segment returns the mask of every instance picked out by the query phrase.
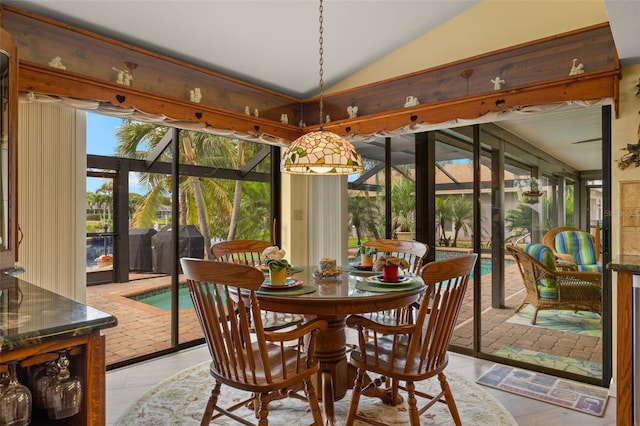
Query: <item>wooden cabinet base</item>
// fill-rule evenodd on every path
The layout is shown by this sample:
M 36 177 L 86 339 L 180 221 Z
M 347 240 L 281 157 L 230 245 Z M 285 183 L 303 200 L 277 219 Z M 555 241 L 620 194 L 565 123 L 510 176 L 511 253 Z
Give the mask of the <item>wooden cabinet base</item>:
M 45 355 L 65 350 L 69 350 L 70 367 L 72 374 L 80 378 L 84 387 L 82 406 L 81 411 L 74 416 L 54 421 L 56 425 L 73 425 L 102 426 L 106 425 L 105 376 L 105 338 L 99 331 L 89 334 L 55 340 L 11 351 L 0 353 L 0 364 L 5 364 L 12 361 L 17 361 L 19 368 L 19 376 L 26 377 L 28 366 L 47 358 Z M 33 409 L 31 425 L 39 425 L 52 424 L 44 410 Z

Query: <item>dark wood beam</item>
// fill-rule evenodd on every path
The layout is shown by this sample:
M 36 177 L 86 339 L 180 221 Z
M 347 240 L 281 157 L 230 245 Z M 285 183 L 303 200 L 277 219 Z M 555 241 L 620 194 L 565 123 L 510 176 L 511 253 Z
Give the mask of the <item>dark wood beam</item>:
M 269 144 L 283 146 L 318 125 L 319 98 L 298 99 L 244 82 L 73 26 L 2 4 L 0 8 L 3 28 L 15 35 L 19 50 L 19 90 L 63 97 L 93 100 L 146 113 L 171 118 L 166 124 L 196 130 L 200 124 L 203 131 L 233 131 L 245 134 Z M 341 135 L 366 134 L 403 129 L 418 133 L 420 123 L 442 123 L 457 119 L 475 119 L 490 113 L 526 106 L 568 101 L 612 98 L 617 117 L 618 82 L 622 74 L 609 24 L 603 23 L 506 48 L 465 59 L 324 96 L 324 111 L 334 119 L 324 125 L 325 129 Z M 127 67 L 136 77 L 130 84 L 118 83 L 116 70 Z M 569 75 L 574 57 L 584 64 L 585 73 Z M 50 66 L 52 52 L 64 59 L 65 69 Z M 409 95 L 419 98 L 419 105 L 404 108 L 404 100 Z M 190 91 L 195 87 L 202 90 L 202 99 L 197 102 L 190 99 Z M 360 116 L 353 118 L 348 117 L 347 107 L 357 104 Z M 499 77 L 506 82 L 500 87 L 495 87 L 491 81 Z M 307 129 L 296 126 L 299 121 L 307 122 Z M 280 122 L 285 113 L 288 118 L 287 124 Z

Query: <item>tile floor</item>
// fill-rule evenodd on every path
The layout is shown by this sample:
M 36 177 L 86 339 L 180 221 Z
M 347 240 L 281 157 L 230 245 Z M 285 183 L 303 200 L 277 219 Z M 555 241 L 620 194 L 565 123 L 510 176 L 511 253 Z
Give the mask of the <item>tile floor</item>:
M 106 380 L 107 425 L 111 426 L 132 403 L 159 382 L 181 370 L 209 359 L 207 347 L 203 345 L 148 361 L 109 371 Z M 602 418 L 595 417 L 494 389 L 483 387 L 509 410 L 519 424 L 523 426 L 546 424 L 578 425 L 583 426 L 602 426 L 615 425 L 615 398 L 610 398 L 605 414 Z M 471 380 L 475 380 L 491 367 L 494 363 L 457 354 L 451 354 L 448 371 L 453 371 Z

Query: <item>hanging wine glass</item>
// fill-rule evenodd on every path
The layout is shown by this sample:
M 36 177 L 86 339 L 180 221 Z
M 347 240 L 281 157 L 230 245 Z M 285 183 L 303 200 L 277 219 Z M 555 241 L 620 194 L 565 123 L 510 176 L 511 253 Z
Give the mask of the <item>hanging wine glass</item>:
M 23 426 L 27 425 L 31 422 L 32 402 L 32 398 L 30 390 L 25 386 L 18 382 L 16 362 L 8 363 L 9 371 L 9 381 L 7 385 L 3 387 L 2 393 L 0 395 L 0 425 L 7 426 Z
M 69 417 L 75 415 L 80 411 L 82 404 L 82 383 L 79 378 L 71 375 L 69 367 L 70 362 L 65 351 L 61 351 L 57 363 L 58 372 L 54 379 L 49 384 L 46 389 L 45 398 L 49 419 L 60 419 Z
M 10 377 L 8 367 L 6 370 L 1 372 L 0 375 L 0 395 L 4 389 L 4 387 L 8 385 Z
M 46 400 L 46 391 L 51 382 L 55 380 L 59 370 L 56 360 L 50 361 L 45 364 L 42 369 L 37 369 L 34 373 L 33 382 L 34 384 L 32 389 L 33 391 L 34 407 L 42 409 L 47 409 Z
M 4 366 L 0 366 L 0 394 L 1 396 L 4 391 L 4 390 L 9 383 L 10 378 L 9 373 L 8 367 L 6 365 Z

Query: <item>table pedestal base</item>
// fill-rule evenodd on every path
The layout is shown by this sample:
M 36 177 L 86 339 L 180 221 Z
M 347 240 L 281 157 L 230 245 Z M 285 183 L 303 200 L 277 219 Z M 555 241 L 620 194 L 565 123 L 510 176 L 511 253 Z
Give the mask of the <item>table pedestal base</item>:
M 319 364 L 319 372 L 316 377 L 314 385 L 321 400 L 325 425 L 330 426 L 335 425 L 334 401 L 341 400 L 346 394 L 347 390 L 352 388 L 356 375 L 356 369 L 349 364 L 346 355 L 346 341 L 345 322 L 346 316 L 336 316 L 326 317 L 317 317 L 328 322 L 327 330 L 318 334 L 317 339 L 317 349 L 315 355 Z M 385 379 L 381 378 L 373 381 L 365 376 L 365 386 L 372 383 L 362 394 L 366 396 L 379 398 L 387 405 L 397 405 L 404 400 L 398 395 L 393 399 L 391 390 L 379 387 L 385 384 Z

